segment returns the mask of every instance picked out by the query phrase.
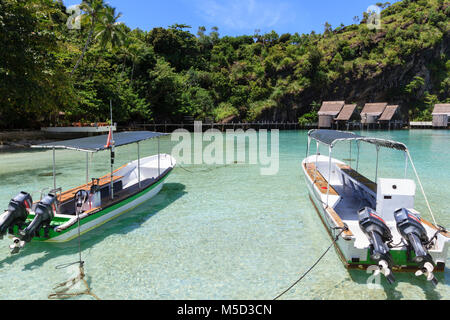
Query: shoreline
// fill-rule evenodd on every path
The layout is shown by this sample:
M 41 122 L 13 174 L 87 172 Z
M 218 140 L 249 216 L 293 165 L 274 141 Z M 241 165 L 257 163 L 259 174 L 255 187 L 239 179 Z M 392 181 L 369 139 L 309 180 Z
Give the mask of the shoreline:
M 2 152 L 17 151 L 15 150 L 27 149 L 31 148 L 31 145 L 44 143 L 61 140 L 75 139 L 76 138 L 86 137 L 87 135 L 83 133 L 73 133 L 57 134 L 46 132 L 39 130 L 28 130 L 24 129 L 22 130 L 0 131 L 0 153 Z M 423 128 L 405 127 L 407 128 L 397 129 L 398 130 L 430 130 L 430 128 Z M 183 129 L 188 129 L 190 125 L 185 125 Z M 374 127 L 373 131 L 378 131 L 381 129 L 375 129 Z
M 12 151 L 22 149 L 30 148 L 31 145 L 39 143 L 44 143 L 50 140 L 42 131 L 34 130 L 17 130 L 15 131 L 0 131 L 0 152 L 5 151 Z

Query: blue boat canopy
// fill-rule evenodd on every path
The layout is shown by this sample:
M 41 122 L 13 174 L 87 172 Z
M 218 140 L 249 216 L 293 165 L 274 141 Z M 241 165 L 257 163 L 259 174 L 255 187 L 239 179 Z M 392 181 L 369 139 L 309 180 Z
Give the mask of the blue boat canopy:
M 383 139 L 372 137 L 363 136 L 350 132 L 339 131 L 333 130 L 316 129 L 309 131 L 308 136 L 313 139 L 329 146 L 333 148 L 335 144 L 340 141 L 349 141 L 353 140 L 358 141 L 362 141 L 373 144 L 383 147 L 390 148 L 406 152 L 407 148 L 405 144 L 399 142 Z
M 91 137 L 75 139 L 63 141 L 59 141 L 37 145 L 33 145 L 32 148 L 66 149 L 89 152 L 97 152 L 109 149 L 107 146 L 108 135 L 100 135 Z M 142 141 L 168 135 L 169 134 L 146 131 L 132 131 L 130 132 L 126 132 L 114 133 L 113 136 L 114 146 L 117 147 L 139 142 Z

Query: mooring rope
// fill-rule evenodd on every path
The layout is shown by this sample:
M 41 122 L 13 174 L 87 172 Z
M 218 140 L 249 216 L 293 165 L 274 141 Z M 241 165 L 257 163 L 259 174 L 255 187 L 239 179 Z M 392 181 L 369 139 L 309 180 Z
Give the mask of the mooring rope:
M 57 290 L 53 293 L 48 295 L 48 299 L 67 299 L 78 296 L 85 295 L 89 295 L 93 297 L 97 300 L 102 300 L 92 292 L 85 278 L 84 263 L 80 263 L 79 270 L 79 275 L 67 281 L 60 283 L 52 289 Z M 80 281 L 82 281 L 86 288 L 84 291 L 72 293 L 67 292 Z
M 435 217 L 433 213 L 427 197 L 426 195 L 422 184 L 411 156 L 408 149 L 407 148 L 406 152 L 408 156 L 412 166 L 414 172 L 416 176 L 423 195 L 425 199 L 428 209 L 434 222 L 434 226 L 438 226 Z
M 210 172 L 219 169 L 228 167 L 233 164 L 244 164 L 242 163 L 234 162 L 234 163 L 217 166 L 213 167 L 214 168 L 209 168 L 193 171 L 186 168 L 178 164 L 177 166 L 185 171 L 193 174 L 199 172 Z
M 86 295 L 90 295 L 97 300 L 102 300 L 91 291 L 90 287 L 85 278 L 84 265 L 85 262 L 82 260 L 81 249 L 81 233 L 79 213 L 77 209 L 78 231 L 78 245 L 79 261 L 74 262 L 65 264 L 59 265 L 54 268 L 59 269 L 63 269 L 76 264 L 79 264 L 79 274 L 75 277 L 59 284 L 52 289 L 57 291 L 53 293 L 48 295 L 48 299 L 66 299 L 77 296 Z M 82 281 L 86 288 L 84 291 L 71 293 L 66 292 L 81 281 Z
M 317 265 L 325 256 L 329 251 L 335 244 L 343 233 L 348 230 L 348 226 L 346 225 L 342 228 L 341 227 L 335 228 L 332 229 L 336 230 L 341 230 L 341 231 L 333 240 L 331 244 L 315 263 L 297 280 L 287 289 L 280 294 L 272 300 L 276 300 L 278 299 L 289 291 L 305 278 L 308 273 L 314 269 Z

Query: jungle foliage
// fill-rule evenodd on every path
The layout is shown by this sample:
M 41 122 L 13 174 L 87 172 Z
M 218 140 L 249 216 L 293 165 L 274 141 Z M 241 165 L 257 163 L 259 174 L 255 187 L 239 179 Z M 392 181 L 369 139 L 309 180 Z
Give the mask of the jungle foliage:
M 405 0 L 391 4 L 382 2 L 382 30 L 370 29 L 366 23 L 370 17 L 366 12 L 353 25 L 334 27 L 325 22 L 323 34 L 278 34 L 274 31 L 266 34 L 243 35 L 235 37 L 220 36 L 217 26 L 208 32 L 203 26 L 194 34 L 189 25 L 175 24 L 165 28 L 155 28 L 149 31 L 132 30 L 119 21 L 121 14 L 102 0 L 84 0 L 80 8 L 82 16 L 69 12 L 60 0 L 0 0 L 0 128 L 27 128 L 59 123 L 86 122 L 104 122 L 109 118 L 109 101 L 113 101 L 115 118 L 121 123 L 163 121 L 179 123 L 187 116 L 199 119 L 212 118 L 217 121 L 235 119 L 250 121 L 266 119 L 300 121 L 314 120 L 314 111 L 322 100 L 337 98 L 348 101 L 348 97 L 339 95 L 343 88 L 368 83 L 372 86 L 369 91 L 384 91 L 385 97 L 401 102 L 403 110 L 410 119 L 429 119 L 433 105 L 438 102 L 450 102 L 450 64 L 448 46 L 450 31 L 450 5 L 448 0 Z M 426 72 L 416 72 L 410 67 L 412 59 L 421 59 L 422 52 L 435 52 L 426 58 Z M 405 75 L 386 84 L 386 74 L 405 69 Z M 377 78 L 385 80 L 369 82 Z M 350 97 L 356 101 L 357 94 Z

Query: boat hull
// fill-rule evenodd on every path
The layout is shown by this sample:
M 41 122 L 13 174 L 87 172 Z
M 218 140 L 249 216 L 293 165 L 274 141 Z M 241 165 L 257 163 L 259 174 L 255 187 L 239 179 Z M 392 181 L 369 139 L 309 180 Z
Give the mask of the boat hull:
M 95 219 L 83 221 L 80 224 L 80 234 L 84 234 L 100 226 L 137 207 L 158 194 L 163 187 L 164 181 L 167 177 L 167 175 L 163 180 L 143 191 L 113 206 L 106 208 L 95 214 Z M 74 226 L 54 237 L 42 241 L 45 242 L 54 242 L 58 243 L 65 242 L 72 240 L 78 236 L 78 225 L 74 225 Z

